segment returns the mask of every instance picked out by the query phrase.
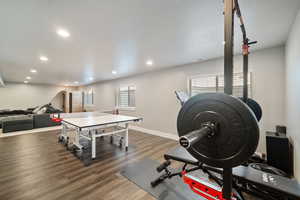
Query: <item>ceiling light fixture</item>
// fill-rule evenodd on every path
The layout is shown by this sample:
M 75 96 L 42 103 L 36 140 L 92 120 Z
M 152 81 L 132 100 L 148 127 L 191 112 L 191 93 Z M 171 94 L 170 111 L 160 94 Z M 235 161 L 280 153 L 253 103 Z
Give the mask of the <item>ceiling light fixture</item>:
M 35 69 L 31 69 L 30 72 L 33 73 L 37 73 L 37 70 Z
M 147 66 L 152 66 L 153 65 L 153 61 L 152 60 L 148 60 L 146 63 Z
M 40 59 L 42 61 L 47 62 L 48 60 L 49 59 L 45 56 L 41 56 Z
M 79 82 L 77 81 L 75 81 L 74 84 L 79 84 Z
M 27 80 L 31 80 L 31 77 L 29 76 L 26 77 Z
M 58 29 L 56 32 L 58 35 L 64 38 L 68 38 L 70 35 L 70 34 L 67 30 L 63 29 Z
M 92 77 L 89 78 L 90 82 L 91 81 L 95 79 Z
M 113 70 L 112 73 L 113 74 L 117 74 L 117 71 Z
M 227 43 L 224 41 L 221 43 L 224 45 Z
M 29 82 L 25 80 L 24 83 L 26 84 L 30 83 Z

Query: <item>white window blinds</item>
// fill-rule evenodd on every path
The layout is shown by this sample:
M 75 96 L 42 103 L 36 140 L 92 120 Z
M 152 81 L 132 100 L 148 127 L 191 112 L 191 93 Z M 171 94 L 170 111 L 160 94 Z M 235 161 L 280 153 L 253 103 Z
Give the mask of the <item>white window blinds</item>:
M 136 87 L 134 86 L 124 86 L 119 88 L 118 103 L 118 107 L 124 108 L 129 107 L 135 107 L 135 95 Z
M 243 97 L 243 73 L 235 73 L 233 77 L 233 96 L 239 97 Z M 224 75 L 219 75 L 218 78 L 218 92 L 224 92 Z M 251 73 L 249 73 L 248 76 L 248 96 L 251 97 L 252 97 L 251 77 Z
M 90 91 L 84 91 L 83 94 L 83 99 L 84 105 L 93 105 L 94 103 L 94 94 L 93 90 L 88 90 Z
M 190 86 L 191 96 L 193 96 L 199 93 L 212 92 L 216 92 L 217 84 L 216 76 L 212 76 L 208 75 L 209 76 L 201 76 L 193 78 L 190 81 Z
M 203 76 L 195 77 L 191 79 L 190 80 L 190 91 L 192 96 L 200 93 L 211 92 L 224 92 L 224 75 L 207 75 Z M 235 73 L 233 77 L 233 95 L 237 97 L 242 97 L 243 95 L 243 73 Z M 252 80 L 251 73 L 249 73 L 248 76 L 248 96 L 252 98 Z

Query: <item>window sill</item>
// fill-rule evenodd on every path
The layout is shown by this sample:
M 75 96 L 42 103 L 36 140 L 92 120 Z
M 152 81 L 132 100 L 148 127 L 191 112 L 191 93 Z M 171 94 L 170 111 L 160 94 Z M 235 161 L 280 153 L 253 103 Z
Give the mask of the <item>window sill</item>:
M 135 111 L 136 109 L 136 107 L 118 107 L 117 109 L 121 110 L 122 111 Z

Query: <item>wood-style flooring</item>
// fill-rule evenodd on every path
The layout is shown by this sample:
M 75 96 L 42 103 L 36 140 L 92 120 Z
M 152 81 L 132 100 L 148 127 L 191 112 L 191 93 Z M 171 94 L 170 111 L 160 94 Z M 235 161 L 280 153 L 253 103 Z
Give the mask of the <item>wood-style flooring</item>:
M 105 148 L 98 150 L 98 158 L 92 165 L 85 167 L 81 161 L 65 149 L 63 145 L 57 143 L 57 136 L 60 131 L 51 131 L 40 133 L 30 134 L 5 138 L 0 138 L 0 200 L 85 200 L 154 200 L 153 197 L 120 175 L 118 173 L 122 167 L 130 163 L 146 157 L 156 160 L 163 161 L 163 154 L 169 149 L 176 145 L 174 141 L 138 132 L 130 131 L 129 137 L 131 146 L 127 152 L 105 141 L 107 144 Z

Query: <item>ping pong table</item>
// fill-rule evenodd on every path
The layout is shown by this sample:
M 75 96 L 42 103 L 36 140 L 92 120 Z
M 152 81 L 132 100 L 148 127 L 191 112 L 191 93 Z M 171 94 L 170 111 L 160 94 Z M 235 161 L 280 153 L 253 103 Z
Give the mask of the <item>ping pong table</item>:
M 91 158 L 94 159 L 96 158 L 96 138 L 110 135 L 111 137 L 116 136 L 121 137 L 120 141 L 124 139 L 125 146 L 126 152 L 128 149 L 129 140 L 128 137 L 128 131 L 129 123 L 134 123 L 138 122 L 142 120 L 142 118 L 122 115 L 118 115 L 98 112 L 85 112 L 83 113 L 66 113 L 56 114 L 53 116 L 53 120 L 60 120 L 62 124 L 62 130 L 60 135 L 59 140 L 67 141 L 67 145 L 72 145 L 80 150 L 84 147 L 80 143 L 80 138 L 84 138 L 91 141 Z M 73 137 L 69 134 L 73 131 Z M 123 132 L 123 136 L 119 135 Z

